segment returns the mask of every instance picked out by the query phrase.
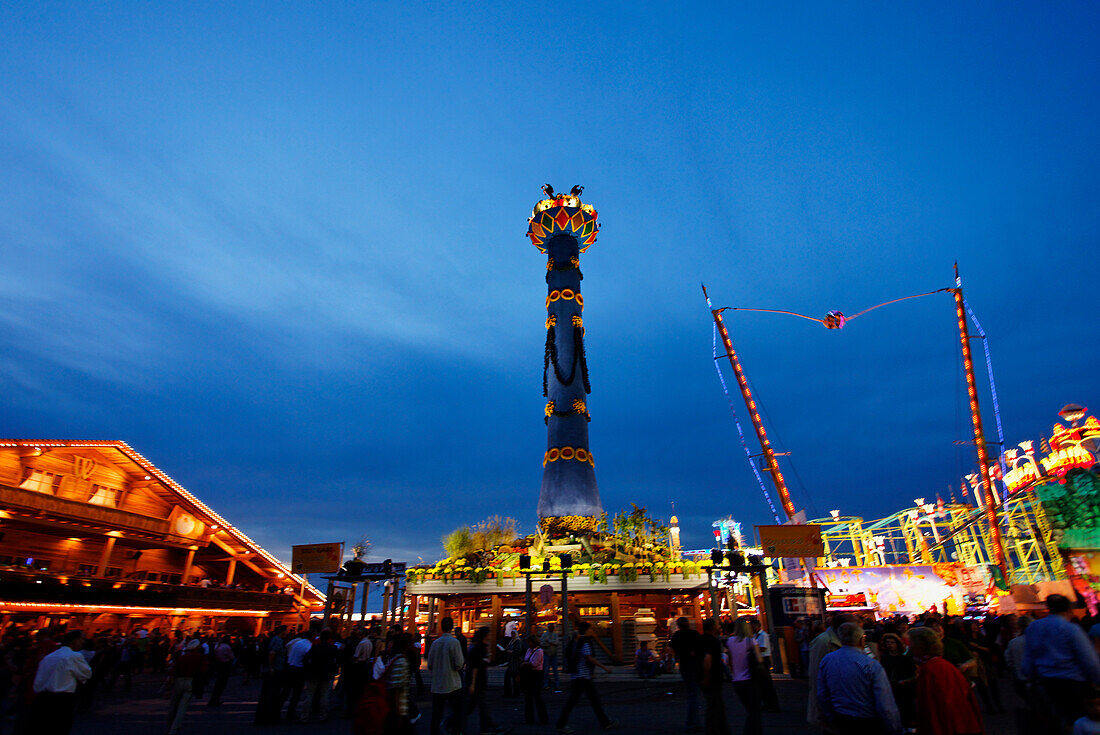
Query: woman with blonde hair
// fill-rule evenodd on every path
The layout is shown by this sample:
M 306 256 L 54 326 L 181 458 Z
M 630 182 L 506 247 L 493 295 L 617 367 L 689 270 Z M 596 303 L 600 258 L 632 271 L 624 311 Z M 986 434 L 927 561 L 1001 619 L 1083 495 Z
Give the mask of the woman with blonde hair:
M 754 642 L 754 637 L 749 620 L 740 616 L 734 623 L 733 632 L 726 644 L 733 687 L 737 696 L 746 710 L 746 718 L 743 735 L 760 735 L 762 731 L 762 710 L 761 695 L 753 675 L 755 668 L 761 666 L 761 657 L 758 649 Z
M 928 626 L 910 629 L 910 651 L 918 667 L 915 708 L 918 735 L 979 735 L 985 732 L 980 712 L 974 693 L 966 679 L 956 667 L 943 658 L 943 645 L 937 633 Z

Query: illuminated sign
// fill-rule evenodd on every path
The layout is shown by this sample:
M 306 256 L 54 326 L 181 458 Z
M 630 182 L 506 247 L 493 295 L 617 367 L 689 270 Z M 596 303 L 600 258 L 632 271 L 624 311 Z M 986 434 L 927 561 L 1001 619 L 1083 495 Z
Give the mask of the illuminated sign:
M 321 544 L 299 545 L 292 546 L 292 559 L 291 568 L 295 574 L 326 573 L 333 573 L 339 570 L 343 557 L 343 542 Z
M 761 545 L 765 555 L 770 558 L 814 558 L 824 556 L 825 552 L 821 526 L 817 524 L 808 524 L 804 525 L 773 525 L 756 527 L 760 537 Z
M 868 608 L 867 595 L 863 592 L 851 594 L 830 594 L 826 596 L 826 603 L 827 609 L 861 609 Z

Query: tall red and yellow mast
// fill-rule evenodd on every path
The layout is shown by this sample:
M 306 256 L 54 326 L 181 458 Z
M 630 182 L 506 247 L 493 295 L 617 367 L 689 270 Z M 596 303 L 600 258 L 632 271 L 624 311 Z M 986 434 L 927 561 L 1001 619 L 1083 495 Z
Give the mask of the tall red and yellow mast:
M 990 532 L 990 542 L 995 564 L 1000 568 L 1002 574 L 1007 582 L 1006 556 L 1003 547 L 989 468 L 988 453 L 983 428 L 975 376 L 964 302 L 957 262 L 954 267 L 955 273 L 955 286 L 951 291 L 954 298 L 972 422 L 973 436 L 982 485 L 982 496 Z

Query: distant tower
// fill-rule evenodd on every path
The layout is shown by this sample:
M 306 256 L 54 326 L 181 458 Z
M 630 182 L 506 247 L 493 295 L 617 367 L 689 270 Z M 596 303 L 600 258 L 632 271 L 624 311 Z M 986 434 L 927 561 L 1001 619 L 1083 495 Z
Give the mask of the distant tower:
M 681 549 L 680 530 L 677 516 L 673 515 L 670 520 L 669 536 L 671 551 L 675 559 L 679 558 Z
M 583 299 L 580 290 L 581 273 L 579 255 L 595 242 L 598 231 L 597 212 L 589 205 L 582 204 L 579 196 L 583 187 L 575 186 L 569 194 L 555 194 L 547 184 L 543 188 L 548 196 L 536 204 L 529 222 L 528 235 L 535 246 L 548 256 L 546 276 L 547 335 L 544 358 L 543 393 L 548 399 L 545 409 L 548 438 L 538 509 L 540 519 L 567 516 L 599 516 L 602 511 L 588 439 L 589 414 L 586 401 L 590 388 L 584 348 Z

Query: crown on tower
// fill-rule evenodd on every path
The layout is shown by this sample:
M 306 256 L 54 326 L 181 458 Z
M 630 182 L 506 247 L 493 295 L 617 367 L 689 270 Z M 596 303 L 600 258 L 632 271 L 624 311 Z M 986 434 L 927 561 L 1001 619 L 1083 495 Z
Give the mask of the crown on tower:
M 555 193 L 551 185 L 547 184 L 542 187 L 548 198 L 538 201 L 534 207 L 529 222 L 528 235 L 534 245 L 542 252 L 546 252 L 544 245 L 549 238 L 558 234 L 570 234 L 576 237 L 580 244 L 580 252 L 585 252 L 589 246 L 595 242 L 599 227 L 597 221 L 598 215 L 593 206 L 582 203 L 580 197 L 584 187 L 576 184 L 567 195 Z

